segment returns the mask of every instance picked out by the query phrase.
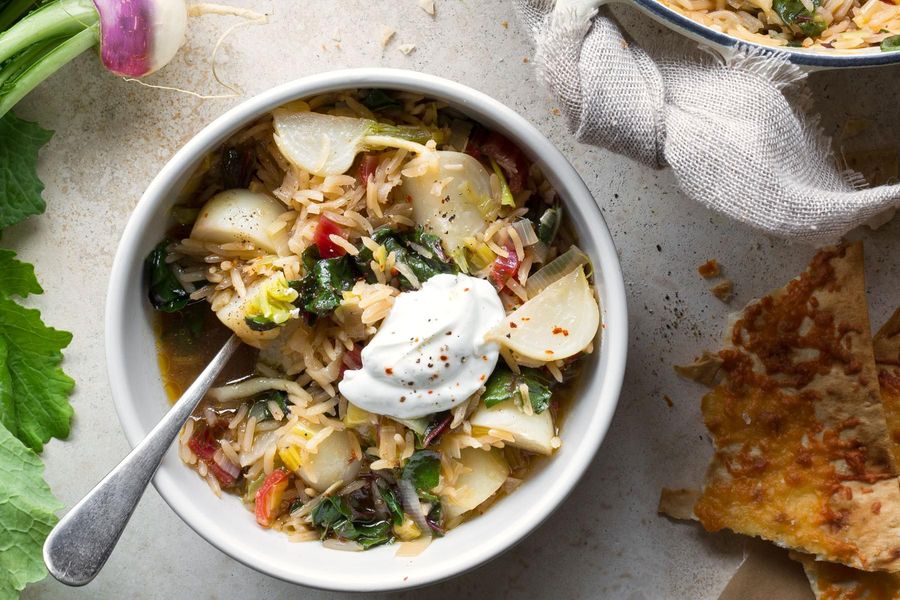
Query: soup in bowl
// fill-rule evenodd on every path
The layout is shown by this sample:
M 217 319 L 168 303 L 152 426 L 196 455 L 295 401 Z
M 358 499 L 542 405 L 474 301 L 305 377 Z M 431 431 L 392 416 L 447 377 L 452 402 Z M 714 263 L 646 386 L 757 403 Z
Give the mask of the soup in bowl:
M 143 198 L 122 241 L 109 293 L 110 374 L 126 432 L 134 444 L 154 421 L 140 399 L 154 396 L 156 414 L 181 393 L 231 333 L 246 344 L 186 425 L 155 481 L 162 494 L 193 527 L 233 556 L 275 576 L 318 587 L 371 590 L 420 585 L 474 566 L 516 541 L 543 519 L 571 488 L 597 448 L 612 415 L 624 365 L 625 315 L 620 272 L 603 220 L 572 168 L 524 121 L 475 92 L 421 75 L 378 70 L 337 74 L 299 82 L 226 115 L 176 156 Z M 144 279 L 117 276 L 143 261 Z M 141 360 L 141 376 L 127 368 Z

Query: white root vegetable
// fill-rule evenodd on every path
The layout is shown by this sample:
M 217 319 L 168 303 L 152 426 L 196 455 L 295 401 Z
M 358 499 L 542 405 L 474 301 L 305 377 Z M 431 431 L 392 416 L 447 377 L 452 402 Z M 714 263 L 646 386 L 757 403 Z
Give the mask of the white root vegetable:
M 403 177 L 403 183 L 398 192 L 401 198 L 409 198 L 412 202 L 415 221 L 428 232 L 437 235 L 451 255 L 464 250 L 464 240 L 483 231 L 488 223 L 483 211 L 485 205 L 493 202 L 489 173 L 476 158 L 460 152 L 436 151 L 438 168 L 426 171 L 423 175 L 416 177 Z
M 221 192 L 212 197 L 202 208 L 191 232 L 191 238 L 196 240 L 221 244 L 226 243 L 250 243 L 260 249 L 270 253 L 276 253 L 278 244 L 265 231 L 287 209 L 281 202 L 265 194 L 242 189 L 233 189 Z
M 467 471 L 459 476 L 454 487 L 458 492 L 453 498 L 447 497 L 443 498 L 443 505 L 444 515 L 449 519 L 454 518 L 477 507 L 496 493 L 506 480 L 509 474 L 509 467 L 502 450 L 493 448 L 489 450 L 473 448 L 466 448 L 461 451 L 460 459 Z
M 220 321 L 237 335 L 244 342 L 256 348 L 263 348 L 272 340 L 278 337 L 281 332 L 281 328 L 276 328 L 265 331 L 258 331 L 251 329 L 246 320 L 252 300 L 267 281 L 263 280 L 248 288 L 246 296 L 241 297 L 236 294 L 233 299 L 216 313 Z
M 360 457 L 355 454 L 354 446 L 349 437 L 351 433 L 347 431 L 335 431 L 319 444 L 316 453 L 310 453 L 300 466 L 297 472 L 309 486 L 320 492 L 324 491 L 338 481 L 349 482 L 355 480 L 360 468 Z
M 488 430 L 492 429 L 508 433 L 514 437 L 515 441 L 509 444 L 525 450 L 549 456 L 553 450 L 551 443 L 554 433 L 554 427 L 550 410 L 545 410 L 539 414 L 526 414 L 517 406 L 513 400 L 508 400 L 488 408 L 482 404 L 470 419 L 471 426 Z
M 398 147 L 417 152 L 427 152 L 424 144 L 432 138 L 434 132 L 425 127 L 397 126 L 359 118 L 336 116 L 292 108 L 283 108 L 273 111 L 276 144 L 286 159 L 296 166 L 318 176 L 338 175 L 349 171 L 357 154 L 371 148 Z
M 584 273 L 583 267 L 579 267 L 567 275 L 548 286 L 513 312 L 498 326 L 486 335 L 486 339 L 495 341 L 506 346 L 520 355 L 533 360 L 547 362 L 568 358 L 585 349 L 595 338 L 600 322 L 600 315 L 597 301 Z

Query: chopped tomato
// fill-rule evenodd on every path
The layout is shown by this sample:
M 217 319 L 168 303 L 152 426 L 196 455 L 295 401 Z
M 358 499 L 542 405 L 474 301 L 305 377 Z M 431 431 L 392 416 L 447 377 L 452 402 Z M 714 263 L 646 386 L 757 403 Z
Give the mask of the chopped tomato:
M 282 501 L 283 495 L 288 485 L 289 479 L 289 473 L 284 469 L 277 469 L 270 474 L 264 481 L 262 485 L 256 493 L 255 498 L 255 513 L 258 524 L 264 527 L 270 527 L 276 515 L 275 512 L 279 507 Z
M 361 352 L 363 347 L 359 344 L 355 344 L 353 349 L 344 353 L 340 367 L 340 376 L 342 377 L 346 370 L 357 370 L 362 367 Z
M 332 235 L 343 237 L 343 229 L 325 216 L 322 216 L 317 225 L 314 235 L 314 240 L 321 258 L 333 258 L 343 256 L 347 251 L 341 246 L 333 242 L 330 237 Z
M 379 162 L 376 154 L 364 154 L 360 160 L 359 169 L 359 179 L 364 184 L 368 181 L 369 177 L 374 175 Z
M 504 245 L 508 256 L 497 255 L 491 266 L 489 278 L 498 290 L 502 290 L 509 278 L 515 275 L 518 270 L 520 262 L 514 245 L 510 240 Z
M 221 431 L 221 427 L 206 427 L 193 435 L 188 442 L 188 446 L 195 455 L 206 464 L 208 469 L 217 479 L 223 487 L 229 487 L 235 483 L 236 477 L 221 467 L 215 462 L 214 457 L 215 453 L 221 448 L 220 444 L 216 437 Z
M 505 137 L 498 133 L 479 128 L 475 131 L 465 151 L 477 159 L 490 158 L 496 161 L 506 176 L 510 189 L 514 194 L 522 191 L 530 169 L 530 161 L 518 147 Z

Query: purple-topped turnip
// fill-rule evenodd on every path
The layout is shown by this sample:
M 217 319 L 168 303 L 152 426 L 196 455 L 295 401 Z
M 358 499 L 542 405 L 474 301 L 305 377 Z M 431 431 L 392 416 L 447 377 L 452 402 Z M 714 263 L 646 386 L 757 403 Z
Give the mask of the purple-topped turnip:
M 101 61 L 108 70 L 117 75 L 135 78 L 147 76 L 170 62 L 184 43 L 189 11 L 184 0 L 52 0 L 43 4 L 38 0 L 0 0 L 0 115 L 0 119 L 23 97 L 58 69 L 88 49 L 99 45 Z M 248 11 L 202 4 L 218 14 L 242 14 Z

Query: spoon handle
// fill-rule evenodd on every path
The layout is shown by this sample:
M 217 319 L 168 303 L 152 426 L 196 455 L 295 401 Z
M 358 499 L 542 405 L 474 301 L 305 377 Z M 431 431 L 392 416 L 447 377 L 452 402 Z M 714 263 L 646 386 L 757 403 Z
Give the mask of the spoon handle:
M 44 561 L 51 575 L 65 585 L 81 586 L 90 582 L 104 566 L 163 457 L 185 422 L 240 345 L 239 339 L 233 334 L 188 389 L 152 430 L 115 468 L 63 517 L 49 535 L 43 546 Z

